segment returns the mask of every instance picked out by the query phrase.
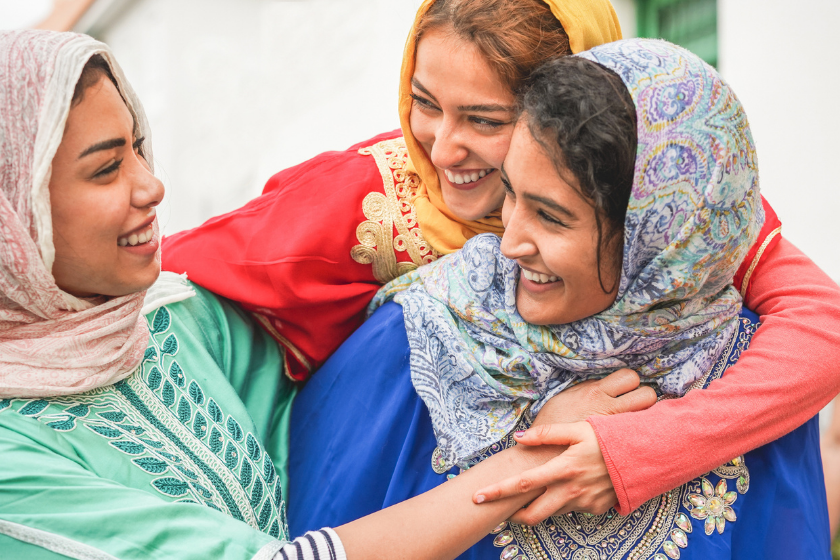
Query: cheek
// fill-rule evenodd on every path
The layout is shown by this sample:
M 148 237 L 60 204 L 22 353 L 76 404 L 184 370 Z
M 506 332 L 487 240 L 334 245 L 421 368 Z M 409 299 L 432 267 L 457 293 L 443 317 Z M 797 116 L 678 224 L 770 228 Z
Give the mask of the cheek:
M 477 154 L 490 166 L 496 169 L 500 169 L 509 150 L 512 130 L 506 131 L 492 137 L 481 137 L 477 138 L 473 151 Z
M 430 153 L 430 149 L 434 142 L 434 129 L 430 118 L 419 110 L 412 107 L 409 118 L 409 124 L 412 133 L 419 142 L 423 145 L 426 150 Z

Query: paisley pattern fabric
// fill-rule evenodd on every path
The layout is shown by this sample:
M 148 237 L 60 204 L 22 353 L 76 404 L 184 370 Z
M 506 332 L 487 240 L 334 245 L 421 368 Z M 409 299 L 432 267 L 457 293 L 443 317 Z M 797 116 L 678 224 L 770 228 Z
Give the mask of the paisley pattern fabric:
M 570 324 L 541 327 L 526 324 L 514 307 L 519 265 L 501 255 L 499 239 L 491 235 L 476 236 L 458 253 L 449 255 L 386 285 L 371 304 L 371 310 L 392 298 L 403 306 L 411 351 L 412 381 L 429 409 L 446 464 L 461 464 L 479 450 L 499 440 L 513 428 L 521 412 L 533 400 L 535 413 L 547 399 L 576 381 L 603 376 L 622 367 L 634 368 L 644 379 L 653 380 L 664 394 L 680 395 L 713 364 L 734 331 L 742 299 L 731 283 L 737 269 L 760 230 L 763 219 L 754 146 L 744 111 L 734 94 L 714 70 L 688 51 L 663 41 L 640 39 L 610 43 L 580 55 L 618 72 L 633 97 L 638 116 L 638 148 L 633 186 L 625 222 L 623 263 L 617 299 L 611 307 L 597 315 Z
M 99 53 L 109 63 L 124 99 L 136 122 L 139 136 L 151 137 L 142 108 L 106 45 L 83 35 L 42 31 L 0 32 L 0 206 L 0 397 L 40 396 L 78 393 L 113 383 L 130 374 L 141 361 L 149 333 L 140 314 L 143 292 L 108 300 L 103 298 L 79 299 L 59 289 L 51 273 L 54 257 L 53 233 L 48 190 L 52 159 L 61 141 L 75 85 L 88 58 Z M 151 166 L 150 147 L 146 154 Z

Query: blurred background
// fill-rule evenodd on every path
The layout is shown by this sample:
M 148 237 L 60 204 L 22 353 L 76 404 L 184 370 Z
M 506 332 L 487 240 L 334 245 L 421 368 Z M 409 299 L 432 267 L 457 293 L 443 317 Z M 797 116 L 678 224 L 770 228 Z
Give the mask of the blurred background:
M 144 103 L 153 129 L 156 172 L 168 188 L 161 219 L 167 234 L 195 226 L 210 217 L 237 208 L 258 194 L 271 174 L 327 150 L 338 150 L 399 126 L 396 110 L 397 80 L 404 42 L 420 0 L 0 0 L 0 28 L 40 27 L 85 32 L 109 44 Z M 840 16 L 839 0 L 613 0 L 625 36 L 663 37 L 691 49 L 719 68 L 747 108 L 758 150 L 762 190 L 782 219 L 784 235 L 807 253 L 835 280 L 840 280 L 840 185 L 832 162 L 839 158 L 840 106 L 840 75 L 835 66 L 840 50 L 834 31 Z

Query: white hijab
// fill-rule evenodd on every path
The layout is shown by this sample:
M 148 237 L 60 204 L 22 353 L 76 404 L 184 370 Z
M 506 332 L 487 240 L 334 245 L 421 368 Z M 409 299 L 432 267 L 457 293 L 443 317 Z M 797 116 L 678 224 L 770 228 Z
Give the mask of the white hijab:
M 146 157 L 152 166 L 149 126 L 140 103 L 107 46 L 85 35 L 28 30 L 0 33 L 0 398 L 51 396 L 78 393 L 115 383 L 131 374 L 140 364 L 150 335 L 141 313 L 145 291 L 117 298 L 80 299 L 59 289 L 51 273 L 55 257 L 49 190 L 51 162 L 62 139 L 75 86 L 87 61 L 97 53 L 107 61 L 138 128 L 138 136 L 146 136 Z

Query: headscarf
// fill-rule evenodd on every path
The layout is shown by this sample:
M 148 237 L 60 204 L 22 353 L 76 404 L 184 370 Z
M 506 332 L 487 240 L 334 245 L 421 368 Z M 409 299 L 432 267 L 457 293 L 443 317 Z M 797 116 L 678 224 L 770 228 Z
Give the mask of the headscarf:
M 49 190 L 52 160 L 61 142 L 76 83 L 88 59 L 98 53 L 108 62 L 141 136 L 151 137 L 142 107 L 106 45 L 81 34 L 29 31 L 0 32 L 0 398 L 64 395 L 83 392 L 115 382 L 129 375 L 140 363 L 149 337 L 146 323 L 140 315 L 144 292 L 121 297 L 80 299 L 59 289 L 51 272 L 55 256 Z M 151 147 L 144 150 L 151 166 Z
M 429 409 L 438 440 L 449 464 L 462 463 L 476 452 L 505 436 L 528 404 L 534 403 L 533 411 L 572 383 L 603 376 L 627 366 L 658 385 L 664 394 L 680 395 L 712 366 L 735 330 L 742 299 L 731 283 L 734 274 L 764 223 L 754 146 L 745 113 L 735 95 L 714 70 L 690 52 L 664 41 L 639 39 L 607 44 L 578 55 L 616 71 L 627 87 L 636 105 L 638 145 L 632 188 L 624 226 L 623 264 L 615 304 L 597 315 L 564 325 L 538 326 L 527 324 L 515 309 L 519 265 L 501 255 L 499 238 L 491 234 L 474 237 L 463 248 L 384 286 L 371 304 L 371 309 L 392 298 L 402 305 L 411 353 L 411 372 L 413 384 Z
M 413 201 L 421 230 L 426 240 L 440 253 L 447 254 L 460 249 L 469 238 L 479 233 L 492 233 L 500 236 L 504 230 L 499 212 L 495 212 L 490 216 L 473 221 L 463 220 L 451 212 L 444 202 L 437 172 L 428 155 L 412 133 L 409 118 L 412 106 L 411 83 L 415 67 L 417 35 L 417 28 L 423 17 L 436 0 L 426 0 L 419 9 L 407 40 L 401 70 L 399 96 L 399 115 L 409 157 L 407 171 L 416 173 L 421 180 Z M 621 31 L 617 16 L 609 0 L 545 0 L 554 15 L 560 22 L 569 38 L 572 53 L 577 53 L 598 45 L 621 39 Z

